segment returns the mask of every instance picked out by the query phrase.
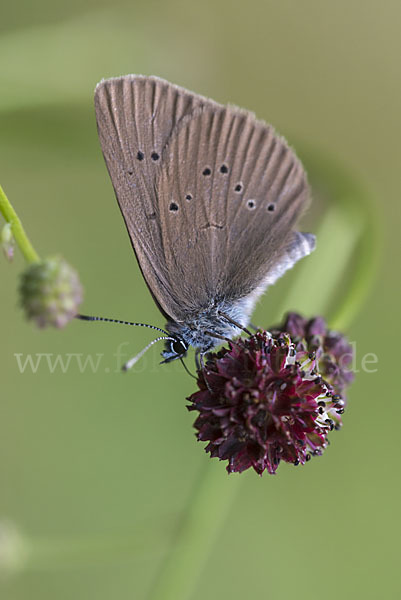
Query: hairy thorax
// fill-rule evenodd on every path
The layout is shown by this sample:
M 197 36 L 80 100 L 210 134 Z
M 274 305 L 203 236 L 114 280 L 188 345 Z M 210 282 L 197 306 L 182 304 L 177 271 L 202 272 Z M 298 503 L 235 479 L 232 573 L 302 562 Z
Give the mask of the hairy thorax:
M 201 353 L 205 353 L 223 342 L 218 336 L 230 339 L 241 334 L 241 330 L 232 323 L 229 318 L 245 328 L 249 321 L 250 306 L 248 310 L 248 302 L 244 299 L 233 303 L 226 301 L 214 302 L 206 308 L 193 315 L 188 315 L 188 319 L 183 322 L 179 322 L 169 321 L 166 325 L 167 331 L 173 336 L 182 339 L 187 346 L 192 346 L 198 349 Z M 217 334 L 215 337 L 210 334 Z

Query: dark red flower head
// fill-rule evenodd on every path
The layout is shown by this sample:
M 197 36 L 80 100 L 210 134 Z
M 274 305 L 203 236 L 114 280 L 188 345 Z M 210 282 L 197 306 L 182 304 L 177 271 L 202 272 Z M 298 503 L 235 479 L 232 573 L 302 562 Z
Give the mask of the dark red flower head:
M 196 410 L 200 412 L 194 424 L 199 440 L 209 442 L 205 449 L 213 457 L 228 461 L 227 472 L 241 472 L 251 467 L 261 475 L 265 469 L 273 475 L 281 460 L 295 464 L 303 464 L 314 455 L 320 455 L 328 444 L 327 436 L 330 430 L 340 428 L 345 404 L 343 393 L 344 387 L 352 379 L 352 375 L 340 361 L 346 352 L 351 360 L 350 347 L 342 336 L 328 331 L 323 320 L 319 318 L 307 321 L 292 312 L 281 327 L 276 327 L 272 334 L 262 330 L 247 338 L 242 338 L 230 343 L 230 347 L 210 355 L 204 370 L 198 373 L 198 384 L 200 389 L 189 398 L 189 410 Z

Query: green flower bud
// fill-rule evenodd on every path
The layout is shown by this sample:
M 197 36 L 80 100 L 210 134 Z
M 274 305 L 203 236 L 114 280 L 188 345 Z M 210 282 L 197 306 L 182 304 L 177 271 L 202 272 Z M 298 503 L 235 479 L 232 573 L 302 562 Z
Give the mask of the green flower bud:
M 76 315 L 83 296 L 82 287 L 77 272 L 61 257 L 56 256 L 37 263 L 32 263 L 22 275 L 20 286 L 20 292 L 21 304 L 28 318 L 35 320 L 39 327 L 45 327 L 51 325 L 59 328 L 63 327 Z

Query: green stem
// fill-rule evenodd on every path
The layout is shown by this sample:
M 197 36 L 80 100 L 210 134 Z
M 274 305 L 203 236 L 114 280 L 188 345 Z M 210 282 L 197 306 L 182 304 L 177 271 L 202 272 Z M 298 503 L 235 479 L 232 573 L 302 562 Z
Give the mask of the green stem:
M 176 533 L 174 542 L 164 561 L 149 597 L 153 600 L 185 600 L 191 596 L 195 585 L 213 546 L 229 512 L 240 483 L 240 476 L 236 475 L 228 476 L 222 469 L 222 464 L 206 462 L 189 499 L 188 508 Z
M 332 329 L 346 330 L 357 315 L 376 277 L 381 247 L 381 220 L 368 191 L 333 159 L 322 154 L 317 154 L 311 149 L 303 147 L 302 157 L 314 187 L 329 196 L 331 206 L 336 210 L 342 212 L 343 218 L 348 221 L 347 229 L 353 230 L 354 236 L 354 247 L 349 256 L 350 267 L 347 274 L 345 286 L 343 281 L 337 286 L 341 291 L 341 295 L 335 295 L 335 301 L 325 315 Z M 344 234 L 344 229 L 342 235 L 337 235 L 340 243 Z M 339 248 L 332 255 L 338 256 Z M 322 238 L 320 243 L 327 243 Z M 348 271 L 344 265 L 344 272 Z
M 380 244 L 380 237 L 377 226 L 377 218 L 367 202 L 366 205 L 366 219 L 365 226 L 362 231 L 355 252 L 356 263 L 353 272 L 353 276 L 349 284 L 346 294 L 332 311 L 329 321 L 332 328 L 338 330 L 342 330 L 348 328 L 350 324 L 358 313 L 374 281 L 377 271 L 379 255 L 377 248 Z
M 38 262 L 40 260 L 27 235 L 26 234 L 21 222 L 0 185 L 0 211 L 5 219 L 11 226 L 11 230 L 13 234 L 14 238 L 24 257 L 28 263 Z

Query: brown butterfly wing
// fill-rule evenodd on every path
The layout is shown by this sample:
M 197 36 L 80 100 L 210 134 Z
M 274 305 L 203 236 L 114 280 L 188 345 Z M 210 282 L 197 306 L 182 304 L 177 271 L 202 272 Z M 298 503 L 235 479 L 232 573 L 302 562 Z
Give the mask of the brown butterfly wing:
M 306 176 L 301 164 L 283 138 L 279 137 L 269 125 L 255 119 L 252 114 L 233 107 L 207 106 L 200 107 L 190 116 L 183 119 L 170 139 L 165 150 L 157 190 L 163 247 L 170 280 L 179 283 L 180 306 L 183 312 L 192 313 L 208 305 L 212 299 L 236 300 L 250 294 L 263 283 L 276 268 L 277 263 L 281 261 L 280 274 L 309 251 L 309 243 L 294 234 L 293 227 L 307 203 L 309 194 Z
M 179 316 L 180 308 L 174 295 L 175 282 L 168 270 L 164 255 L 164 242 L 160 226 L 159 205 L 156 190 L 156 182 L 160 175 L 163 151 L 172 132 L 183 118 L 191 114 L 195 108 L 207 104 L 214 106 L 213 102 L 157 78 L 131 75 L 102 81 L 95 89 L 95 108 L 99 136 L 103 153 L 122 214 L 142 272 L 153 296 L 163 312 L 175 320 Z
M 216 298 L 237 299 L 253 291 L 269 275 L 271 281 L 307 252 L 303 247 L 311 245 L 299 236 L 293 236 L 292 228 L 307 201 L 308 191 L 305 175 L 301 165 L 283 139 L 278 137 L 270 126 L 256 120 L 252 114 L 232 107 L 224 107 L 155 77 L 128 76 L 104 81 L 97 86 L 95 96 L 96 115 L 101 146 L 117 197 L 141 270 L 153 296 L 164 314 L 174 320 L 181 321 Z

